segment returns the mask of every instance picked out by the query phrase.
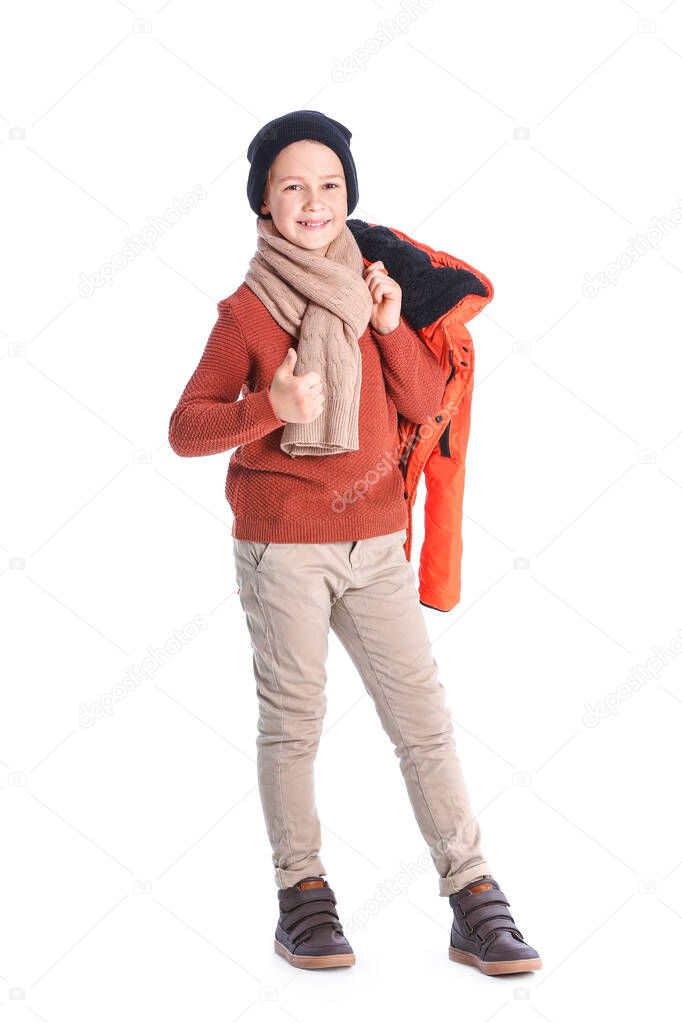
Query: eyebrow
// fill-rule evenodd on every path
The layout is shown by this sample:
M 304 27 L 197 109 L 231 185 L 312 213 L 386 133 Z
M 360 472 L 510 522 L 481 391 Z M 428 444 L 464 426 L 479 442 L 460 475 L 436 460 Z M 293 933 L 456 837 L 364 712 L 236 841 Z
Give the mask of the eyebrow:
M 280 179 L 280 183 L 289 180 L 300 180 L 305 178 L 305 175 L 290 175 Z M 322 180 L 326 179 L 337 178 L 341 179 L 342 175 L 338 174 L 330 174 L 321 176 Z

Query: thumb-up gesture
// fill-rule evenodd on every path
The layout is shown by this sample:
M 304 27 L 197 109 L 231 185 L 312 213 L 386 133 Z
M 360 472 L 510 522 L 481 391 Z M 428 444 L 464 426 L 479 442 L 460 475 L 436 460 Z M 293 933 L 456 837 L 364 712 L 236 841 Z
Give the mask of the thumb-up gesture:
M 315 420 L 324 409 L 324 398 L 322 382 L 318 373 L 313 371 L 296 376 L 293 371 L 297 360 L 297 351 L 289 346 L 286 356 L 275 372 L 269 391 L 271 402 L 276 415 L 282 420 L 288 422 L 306 423 Z

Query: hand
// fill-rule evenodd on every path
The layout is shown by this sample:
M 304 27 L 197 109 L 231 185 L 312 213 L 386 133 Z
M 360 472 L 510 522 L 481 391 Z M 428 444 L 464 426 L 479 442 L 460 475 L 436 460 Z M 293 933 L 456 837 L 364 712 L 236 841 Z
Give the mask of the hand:
M 321 379 L 318 373 L 313 371 L 296 376 L 293 372 L 297 359 L 297 351 L 290 347 L 283 361 L 275 372 L 269 391 L 271 403 L 276 415 L 283 421 L 300 423 L 315 420 L 323 410 L 325 401 Z
M 368 286 L 374 303 L 370 319 L 371 325 L 378 334 L 388 334 L 399 326 L 402 300 L 402 292 L 398 283 L 389 276 L 382 261 L 375 261 L 367 266 L 364 271 L 363 276 Z

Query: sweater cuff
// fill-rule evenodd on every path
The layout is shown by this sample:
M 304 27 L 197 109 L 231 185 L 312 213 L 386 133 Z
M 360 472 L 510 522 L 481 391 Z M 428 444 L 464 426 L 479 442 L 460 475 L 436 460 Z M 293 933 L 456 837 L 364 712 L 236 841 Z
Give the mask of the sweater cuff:
M 406 344 L 413 344 L 415 332 L 407 325 L 401 313 L 398 326 L 392 331 L 385 334 L 381 334 L 376 331 L 373 332 L 380 346 L 404 348 Z
M 269 387 L 261 390 L 252 392 L 249 396 L 252 407 L 256 420 L 266 426 L 271 430 L 281 426 L 285 426 L 287 421 L 280 419 L 276 414 L 270 398 Z

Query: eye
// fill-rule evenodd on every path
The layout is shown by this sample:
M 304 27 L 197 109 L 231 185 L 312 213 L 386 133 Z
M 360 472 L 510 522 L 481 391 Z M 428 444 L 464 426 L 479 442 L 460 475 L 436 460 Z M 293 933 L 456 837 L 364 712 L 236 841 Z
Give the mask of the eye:
M 338 183 L 332 182 L 328 182 L 326 187 L 330 187 L 336 189 L 340 187 Z M 285 191 L 293 188 L 303 187 L 296 183 L 292 183 L 291 185 L 285 187 Z

